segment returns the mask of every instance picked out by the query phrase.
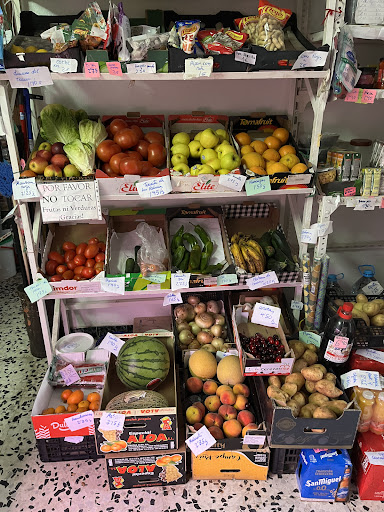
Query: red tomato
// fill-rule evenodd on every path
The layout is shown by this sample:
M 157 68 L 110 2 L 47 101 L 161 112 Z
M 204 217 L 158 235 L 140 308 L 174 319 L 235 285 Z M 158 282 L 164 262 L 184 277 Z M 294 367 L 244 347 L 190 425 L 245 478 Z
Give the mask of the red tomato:
M 45 271 L 47 275 L 52 276 L 55 274 L 58 264 L 56 261 L 48 260 L 45 266 Z
M 118 153 L 112 156 L 111 160 L 110 160 L 108 165 L 109 165 L 113 173 L 118 174 L 119 174 L 119 165 L 121 160 L 127 156 L 125 153 L 121 152 L 122 153 Z
M 164 136 L 160 133 L 158 132 L 152 131 L 150 132 L 149 132 L 144 135 L 144 139 L 150 143 L 157 143 L 163 145 L 165 144 Z
M 73 279 L 74 275 L 74 272 L 72 270 L 69 270 L 65 271 L 62 275 L 63 279 L 65 280 L 69 280 Z
M 152 166 L 145 174 L 143 172 L 143 175 L 151 177 L 154 177 L 158 175 L 159 171 L 159 169 L 155 167 Z
M 70 250 L 74 250 L 76 249 L 76 245 L 74 243 L 70 242 L 64 242 L 63 247 L 62 245 L 62 250 L 65 252 Z
M 76 267 L 79 266 L 84 265 L 87 258 L 86 259 L 85 253 L 83 254 L 77 254 L 73 260 L 74 264 L 75 262 Z
M 88 245 L 86 251 L 85 249 L 84 255 L 86 259 L 92 259 L 96 256 L 99 251 L 98 243 L 92 243 Z
M 103 262 L 105 259 L 105 254 L 101 252 L 102 253 L 100 253 L 95 256 L 95 262 Z
M 136 134 L 139 140 L 144 138 L 144 134 L 142 130 L 139 126 L 135 125 L 131 125 L 130 127 Z
M 75 266 L 74 273 L 76 275 L 80 275 L 82 271 L 85 267 L 86 266 L 77 266 L 76 268 Z
M 112 156 L 122 151 L 119 145 L 117 144 L 112 140 L 106 139 L 97 146 L 96 152 L 99 159 L 104 162 L 109 162 Z
M 66 263 L 69 270 L 74 270 L 76 267 L 77 266 L 74 260 L 74 258 Z
M 55 251 L 51 251 L 48 255 L 48 259 L 54 261 L 55 261 L 59 264 L 63 264 L 65 261 L 63 256 L 57 252 Z
M 100 251 L 105 252 L 106 248 L 106 244 L 103 242 L 99 242 L 98 244 Z
M 84 277 L 85 279 L 89 279 L 95 275 L 96 273 L 94 268 L 88 267 L 86 267 L 82 270 L 81 277 Z
M 82 280 L 81 275 L 74 275 L 73 280 L 78 281 Z
M 120 173 L 123 175 L 141 175 L 142 173 L 142 164 L 145 162 L 141 162 L 127 157 L 120 162 Z
M 132 159 L 139 160 L 137 161 L 142 161 L 143 159 L 143 157 L 139 152 L 135 151 L 127 151 L 125 154 L 125 156 L 127 156 Z
M 105 270 L 104 269 L 104 264 L 103 262 L 100 262 L 96 263 L 94 268 L 96 273 L 97 276 L 101 271 Z
M 56 269 L 57 274 L 63 274 L 67 269 L 67 265 L 59 265 Z
M 81 243 L 77 246 L 76 250 L 76 254 L 78 255 L 83 254 L 87 246 L 87 243 Z
M 89 267 L 93 268 L 95 264 L 95 259 L 87 259 L 85 265 L 85 267 Z
M 99 239 L 96 237 L 92 237 L 94 238 L 90 238 L 88 241 L 89 246 L 91 244 L 96 244 L 94 243 L 98 244 L 99 243 Z
M 60 275 L 53 275 L 50 279 L 51 282 L 57 282 L 62 281 L 62 276 Z
M 113 172 L 109 163 L 104 163 L 102 166 L 102 170 L 110 177 L 115 177 L 118 175 Z
M 143 139 L 141 140 L 139 140 L 139 142 L 134 148 L 134 150 L 140 153 L 144 159 L 147 159 L 148 155 L 148 150 L 149 142 Z
M 128 123 L 125 120 L 121 119 L 115 119 L 110 123 L 109 128 L 109 129 L 113 137 L 117 132 L 118 132 L 128 127 Z
M 75 250 L 67 250 L 64 255 L 65 262 L 67 263 L 72 260 L 73 260 L 76 255 L 76 254 Z
M 166 151 L 164 146 L 160 144 L 156 143 L 150 143 L 148 147 L 148 160 L 153 166 L 158 167 L 162 166 L 165 162 L 166 158 Z
M 138 143 L 139 139 L 137 135 L 133 130 L 129 128 L 125 128 L 117 133 L 114 137 L 114 142 L 122 148 L 120 149 L 128 149 L 134 146 Z

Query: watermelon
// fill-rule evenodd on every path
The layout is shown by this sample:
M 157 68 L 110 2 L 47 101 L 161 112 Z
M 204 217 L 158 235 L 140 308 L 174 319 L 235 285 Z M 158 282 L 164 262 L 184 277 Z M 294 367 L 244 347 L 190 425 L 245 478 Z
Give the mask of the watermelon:
M 141 389 L 155 389 L 167 377 L 170 367 L 170 360 L 168 350 L 162 342 L 155 338 L 139 336 L 126 341 L 120 350 L 116 362 L 117 375 L 123 384 L 130 390 Z
M 106 406 L 105 410 L 117 410 L 134 409 L 168 407 L 168 402 L 161 394 L 155 391 L 147 390 L 138 390 L 136 391 L 130 391 L 122 393 L 113 398 Z

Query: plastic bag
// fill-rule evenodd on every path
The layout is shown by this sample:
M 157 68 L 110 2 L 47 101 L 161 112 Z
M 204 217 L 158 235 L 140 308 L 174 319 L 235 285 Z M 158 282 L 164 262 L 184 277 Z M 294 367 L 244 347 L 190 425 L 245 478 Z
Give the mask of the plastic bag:
M 115 41 L 115 45 L 117 53 L 118 61 L 123 62 L 130 62 L 130 55 L 127 46 L 127 40 L 131 35 L 131 29 L 128 17 L 125 15 L 122 2 L 118 3 L 118 16 L 117 31 Z
M 249 40 L 252 44 L 257 44 L 257 35 L 259 19 L 259 16 L 252 15 L 254 16 L 249 16 L 242 18 L 235 19 L 235 23 L 238 28 L 240 32 L 248 34 Z
M 348 25 L 344 25 L 340 30 L 337 48 L 338 49 L 332 82 L 333 91 L 336 97 L 342 98 L 346 96 L 347 92 L 352 91 L 356 84 L 360 75 L 357 66 L 357 61 L 354 46 L 354 41 L 351 30 Z
M 128 43 L 131 48 L 131 52 L 130 56 L 132 61 L 141 61 L 146 60 L 147 56 L 148 50 L 155 50 L 166 49 L 169 37 L 169 33 L 155 33 L 153 34 L 147 34 L 133 37 L 128 39 Z
M 231 54 L 240 49 L 248 39 L 248 35 L 245 33 L 237 32 L 229 29 L 227 32 L 212 30 L 200 30 L 197 36 L 197 39 L 204 48 L 207 53 L 220 54 Z
M 276 51 L 285 50 L 284 35 L 283 28 L 292 14 L 292 10 L 277 7 L 264 0 L 259 0 L 259 7 L 258 9 L 260 17 L 257 30 L 257 45 L 263 47 L 269 51 Z
M 144 277 L 149 275 L 153 272 L 157 272 L 167 270 L 166 265 L 168 254 L 167 249 L 165 245 L 163 231 L 158 229 L 154 226 L 150 226 L 145 222 L 141 222 L 136 228 L 136 232 L 142 241 L 142 245 L 139 251 L 138 250 L 137 260 L 140 267 L 141 273 Z

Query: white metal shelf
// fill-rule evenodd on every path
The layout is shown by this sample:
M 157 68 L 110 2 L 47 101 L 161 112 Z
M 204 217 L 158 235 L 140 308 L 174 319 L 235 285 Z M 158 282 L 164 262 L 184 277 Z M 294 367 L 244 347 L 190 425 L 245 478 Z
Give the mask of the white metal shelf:
M 384 41 L 384 26 L 380 25 L 353 25 L 349 25 L 351 30 L 353 37 L 359 39 L 367 40 Z

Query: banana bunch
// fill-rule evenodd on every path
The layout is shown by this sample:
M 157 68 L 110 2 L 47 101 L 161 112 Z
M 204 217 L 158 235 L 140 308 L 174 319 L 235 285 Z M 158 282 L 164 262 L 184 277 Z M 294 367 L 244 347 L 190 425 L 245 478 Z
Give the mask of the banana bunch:
M 236 266 L 243 269 L 248 272 L 254 274 L 264 272 L 266 265 L 266 257 L 262 248 L 254 238 L 252 235 L 246 235 L 240 232 L 235 234 L 231 238 L 231 250 Z

